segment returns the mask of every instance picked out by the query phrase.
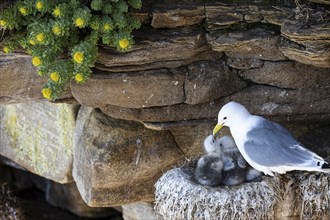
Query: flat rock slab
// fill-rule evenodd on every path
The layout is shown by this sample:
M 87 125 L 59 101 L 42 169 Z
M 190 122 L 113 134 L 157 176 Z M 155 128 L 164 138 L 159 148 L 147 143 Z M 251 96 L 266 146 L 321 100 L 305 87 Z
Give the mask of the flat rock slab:
M 184 29 L 169 29 L 139 30 L 134 34 L 136 43 L 132 49 L 125 53 L 122 53 L 112 49 L 100 48 L 96 66 L 99 69 L 112 72 L 135 71 L 164 68 L 175 68 L 190 64 L 190 63 L 202 60 L 214 60 L 221 57 L 222 54 L 211 50 L 205 39 L 205 34 L 201 29 L 191 28 L 186 28 Z
M 134 72 L 129 73 L 97 74 L 93 75 L 85 84 L 80 84 L 72 83 L 71 86 L 72 93 L 76 100 L 83 105 L 90 107 L 101 107 L 108 104 L 130 108 L 139 108 L 157 106 L 171 105 L 184 102 L 185 99 L 183 86 L 184 82 L 184 75 L 170 73 L 169 70 L 162 69 L 134 73 Z
M 103 108 L 108 105 L 117 106 L 127 108 L 142 108 L 173 105 L 181 103 L 196 104 L 208 102 L 218 98 L 223 97 L 238 91 L 248 85 L 240 79 L 236 71 L 228 67 L 224 61 L 218 60 L 216 61 L 204 61 L 196 62 L 185 67 L 174 69 L 159 69 L 139 72 L 117 73 L 108 74 L 105 72 L 97 72 L 83 85 L 72 83 L 71 88 L 73 95 L 78 102 L 86 106 Z
M 330 47 L 314 48 L 306 47 L 297 43 L 287 40 L 282 40 L 281 44 L 280 49 L 286 57 L 290 58 L 289 59 L 297 61 L 301 63 L 313 65 L 319 67 L 326 68 L 330 69 Z
M 42 95 L 41 91 L 43 86 L 47 81 L 47 77 L 42 77 L 37 74 L 37 69 L 32 65 L 31 61 L 31 57 L 23 54 L 10 54 L 10 55 L 0 52 L 0 104 L 7 104 L 27 102 L 32 101 L 45 100 Z M 71 91 L 67 91 L 58 99 L 65 99 L 72 98 Z
M 285 21 L 281 27 L 281 34 L 292 41 L 309 47 L 325 47 L 329 46 L 330 42 L 330 22 L 323 24 L 317 25 L 313 25 L 310 27 L 306 28 L 300 27 L 300 25 L 296 22 L 298 21 Z
M 152 10 L 152 19 L 151 26 L 154 28 L 173 28 L 187 26 L 196 25 L 202 23 L 205 17 L 204 6 L 204 2 L 201 0 L 194 1 L 184 0 L 172 0 L 164 2 L 160 1 L 156 1 L 153 5 Z
M 46 198 L 47 202 L 54 206 L 64 209 L 78 216 L 83 217 L 93 218 L 110 217 L 119 213 L 112 208 L 98 207 L 91 207 L 86 204 L 83 200 L 78 190 L 75 181 L 67 184 L 61 184 L 51 181 L 47 181 L 47 185 L 45 195 L 46 193 Z
M 0 142 L 0 154 L 10 159 L 31 172 L 60 183 L 66 183 L 72 181 L 73 138 L 73 134 L 75 123 L 76 106 L 65 104 L 54 104 L 46 102 L 5 105 L 0 106 L 0 131 L 1 135 Z
M 266 1 L 253 2 L 253 4 L 247 1 L 246 2 L 224 1 L 218 2 L 210 1 L 205 3 L 206 27 L 209 31 L 230 28 L 249 23 L 267 23 L 276 25 L 281 26 L 284 22 L 292 13 L 289 8 L 283 5 L 279 2 L 264 2 Z
M 281 62 L 272 62 L 266 61 L 263 66 L 264 67 L 249 70 L 239 71 L 239 75 L 243 78 L 259 84 L 265 84 L 274 86 L 282 88 L 294 89 L 315 88 L 330 88 L 330 69 L 322 68 L 290 61 L 290 62 L 283 61 Z
M 186 98 L 185 103 L 190 104 L 197 104 L 211 101 L 231 94 L 240 90 L 246 86 L 247 84 L 239 78 L 236 71 L 230 68 L 226 65 L 224 61 L 201 61 L 188 66 L 188 71 L 184 86 L 185 90 L 185 94 Z
M 163 172 L 183 158 L 183 155 L 168 131 L 157 131 L 146 129 L 141 123 L 129 121 L 113 119 L 105 115 L 100 111 L 89 108 L 82 108 L 78 114 L 77 125 L 74 138 L 75 142 L 74 155 L 73 175 L 80 193 L 83 199 L 89 206 L 96 207 L 102 207 L 122 205 L 139 201 L 144 201 L 149 202 L 154 200 L 154 184 Z
M 211 32 L 207 35 L 207 39 L 213 50 L 220 52 L 224 52 L 228 57 L 239 58 L 248 58 L 275 61 L 287 59 L 279 49 L 280 42 L 280 38 L 276 32 L 268 30 L 261 28 L 253 28 L 245 31 L 240 31 L 242 30 L 227 32 L 229 31 L 223 31 Z
M 296 90 L 280 88 L 276 88 L 272 86 L 260 85 L 253 85 L 245 88 L 231 95 L 213 101 L 195 105 L 184 104 L 180 104 L 169 106 L 138 109 L 116 107 L 108 105 L 101 108 L 104 113 L 115 118 L 148 122 L 158 122 L 181 121 L 196 119 L 212 119 L 216 118 L 219 111 L 224 104 L 230 101 L 236 101 L 244 105 L 254 114 L 262 115 L 271 117 L 275 119 L 286 121 L 291 120 L 315 120 L 315 122 L 326 120 L 330 118 L 328 111 L 330 107 L 329 97 L 330 98 L 329 88 L 309 88 Z
M 259 59 L 240 58 L 228 58 L 226 62 L 227 62 L 227 65 L 235 69 L 246 69 L 259 68 L 263 66 L 264 63 L 265 62 Z

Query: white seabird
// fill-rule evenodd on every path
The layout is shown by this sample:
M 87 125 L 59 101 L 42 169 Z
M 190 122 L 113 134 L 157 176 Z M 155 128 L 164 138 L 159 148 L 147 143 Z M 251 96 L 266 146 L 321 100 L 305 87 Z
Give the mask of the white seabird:
M 218 116 L 218 122 L 213 131 L 213 135 L 216 135 L 223 126 L 229 127 L 232 135 L 239 150 L 247 162 L 254 168 L 268 175 L 272 176 L 276 173 L 283 174 L 288 171 L 297 170 L 330 172 L 330 164 L 324 161 L 324 159 L 316 154 L 305 148 L 287 129 L 276 123 L 259 116 L 251 115 L 247 109 L 242 105 L 236 102 L 229 102 L 220 109 Z

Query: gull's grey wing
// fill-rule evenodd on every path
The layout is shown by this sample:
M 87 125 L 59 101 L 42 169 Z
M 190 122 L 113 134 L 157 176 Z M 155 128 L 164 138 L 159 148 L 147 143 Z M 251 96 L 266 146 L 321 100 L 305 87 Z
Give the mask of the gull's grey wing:
M 314 157 L 315 158 L 322 159 L 314 153 L 304 148 L 303 145 L 296 140 L 289 131 L 280 125 L 263 118 L 262 117 L 257 126 L 251 130 L 247 134 L 247 139 L 244 145 L 246 153 L 254 162 L 261 165 L 270 167 L 282 165 L 290 165 L 305 164 L 312 163 Z

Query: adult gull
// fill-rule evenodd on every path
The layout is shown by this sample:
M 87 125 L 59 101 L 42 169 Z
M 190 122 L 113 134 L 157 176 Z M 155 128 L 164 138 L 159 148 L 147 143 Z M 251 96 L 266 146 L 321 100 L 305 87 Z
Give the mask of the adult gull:
M 324 161 L 324 159 L 311 151 L 305 148 L 287 129 L 276 123 L 259 116 L 251 115 L 247 109 L 242 105 L 236 102 L 232 101 L 223 106 L 219 112 L 218 117 L 218 122 L 213 131 L 213 135 L 215 136 L 223 126 L 229 127 L 231 133 L 240 152 L 247 162 L 254 168 L 270 176 L 274 176 L 274 173 L 284 174 L 288 171 L 297 170 L 330 172 L 330 164 Z

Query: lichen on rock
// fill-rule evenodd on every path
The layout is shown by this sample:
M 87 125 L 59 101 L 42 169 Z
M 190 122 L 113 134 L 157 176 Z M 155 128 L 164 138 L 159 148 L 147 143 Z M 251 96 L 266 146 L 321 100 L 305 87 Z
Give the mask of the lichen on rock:
M 14 161 L 34 173 L 48 178 L 58 182 L 64 183 L 72 181 L 71 168 L 72 170 L 72 162 L 73 130 L 75 126 L 75 105 L 30 102 L 32 103 L 23 104 L 5 105 L 0 107 L 0 117 L 1 121 L 0 128 L 1 136 L 0 143 L 1 145 L 0 154 Z

